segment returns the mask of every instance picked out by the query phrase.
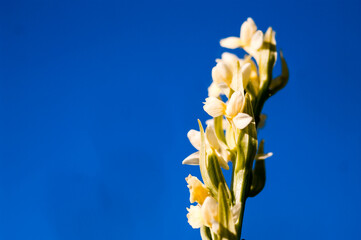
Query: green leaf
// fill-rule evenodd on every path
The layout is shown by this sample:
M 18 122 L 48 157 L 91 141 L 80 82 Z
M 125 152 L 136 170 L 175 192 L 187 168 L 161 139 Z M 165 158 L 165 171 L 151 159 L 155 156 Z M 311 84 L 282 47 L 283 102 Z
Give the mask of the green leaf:
M 289 72 L 287 64 L 282 51 L 280 51 L 281 65 L 281 75 L 271 80 L 269 87 L 269 96 L 272 96 L 287 85 L 289 78 Z
M 240 131 L 237 143 L 237 155 L 234 168 L 232 188 L 234 192 L 235 200 L 236 203 L 241 202 L 242 190 L 245 184 L 244 180 L 249 178 L 249 173 L 245 177 L 246 172 L 252 168 L 253 160 L 256 154 L 257 148 L 257 132 L 255 122 L 253 118 L 253 121 L 244 129 Z M 245 97 L 245 104 L 243 110 L 243 112 L 248 114 L 253 117 L 254 118 L 251 100 L 251 96 L 247 93 Z

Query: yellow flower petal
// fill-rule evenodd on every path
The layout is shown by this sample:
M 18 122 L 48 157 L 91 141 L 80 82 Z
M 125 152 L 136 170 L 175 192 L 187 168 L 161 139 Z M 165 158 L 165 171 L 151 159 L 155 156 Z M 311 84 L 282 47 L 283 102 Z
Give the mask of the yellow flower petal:
M 197 202 L 200 204 L 202 204 L 209 195 L 209 191 L 208 190 L 202 182 L 196 177 L 189 175 L 186 179 L 187 183 L 188 183 L 187 187 L 189 188 L 190 194 L 190 202 L 192 203 Z

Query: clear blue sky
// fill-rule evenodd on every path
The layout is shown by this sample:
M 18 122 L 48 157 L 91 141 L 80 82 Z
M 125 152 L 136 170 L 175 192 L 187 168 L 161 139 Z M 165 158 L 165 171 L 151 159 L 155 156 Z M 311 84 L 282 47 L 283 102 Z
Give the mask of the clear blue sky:
M 266 151 L 274 151 L 274 156 L 267 161 L 267 182 L 263 193 L 247 202 L 243 235 L 247 240 L 264 239 L 291 240 L 318 239 L 360 239 L 361 191 L 361 113 L 360 44 L 361 2 L 357 0 L 330 1 L 265 1 L 168 1 L 164 0 L 146 1 L 4 1 L 0 2 L 0 240 L 34 239 L 38 240 L 61 239 L 200 239 L 199 232 L 188 225 L 186 217 L 189 195 L 184 178 L 190 173 L 199 176 L 198 167 L 182 166 L 180 161 L 194 150 L 186 138 L 187 130 L 197 127 L 196 119 L 207 120 L 208 116 L 202 111 L 202 102 L 207 95 L 207 87 L 211 81 L 211 69 L 224 50 L 218 45 L 221 38 L 238 34 L 240 26 L 247 17 L 252 17 L 260 29 L 265 30 L 270 24 L 275 29 L 278 47 L 283 49 L 290 68 L 290 84 L 266 103 L 264 111 L 269 117 L 266 127 L 259 135 L 266 140 Z M 242 57 L 243 51 L 232 51 Z M 281 69 L 277 63 L 276 74 Z

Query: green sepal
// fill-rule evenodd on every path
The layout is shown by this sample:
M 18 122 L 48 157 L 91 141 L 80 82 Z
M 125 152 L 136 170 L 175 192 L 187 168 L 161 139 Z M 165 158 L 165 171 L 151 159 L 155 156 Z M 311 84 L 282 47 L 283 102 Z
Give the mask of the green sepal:
M 237 155 L 234 167 L 232 187 L 234 194 L 236 204 L 241 201 L 241 192 L 243 187 L 245 183 L 243 182 L 245 178 L 246 169 L 251 169 L 253 161 L 257 151 L 257 135 L 256 124 L 255 124 L 253 112 L 251 100 L 251 96 L 247 93 L 245 97 L 245 104 L 243 108 L 243 112 L 248 114 L 253 117 L 253 121 L 244 129 L 239 131 L 239 134 L 237 144 Z M 249 175 L 247 173 L 247 178 Z
M 256 159 L 254 168 L 252 172 L 252 180 L 249 193 L 249 197 L 253 197 L 257 195 L 261 192 L 265 185 L 266 179 L 265 163 L 264 159 Z M 258 154 L 264 154 L 264 141 L 263 139 L 260 143 L 259 149 L 258 150 Z
M 255 160 L 255 166 L 252 172 L 252 182 L 248 196 L 250 197 L 254 197 L 260 193 L 263 189 L 265 185 L 266 179 L 265 165 L 265 161 L 263 160 Z
M 217 198 L 218 192 L 217 187 L 218 189 L 218 183 L 216 186 L 214 183 L 214 179 L 212 180 L 209 174 L 208 169 L 208 159 L 210 158 L 207 158 L 206 148 L 205 135 L 203 127 L 199 119 L 198 120 L 201 137 L 201 144 L 199 154 L 199 162 L 200 170 L 202 177 L 204 183 L 209 190 L 213 197 Z M 219 168 L 219 164 L 217 159 L 218 166 Z
M 217 157 L 216 154 L 213 153 L 208 156 L 207 169 L 208 174 L 214 186 L 218 186 L 221 184 L 227 185 L 223 174 Z M 230 192 L 227 186 L 227 190 L 228 196 L 230 196 Z M 219 189 L 218 192 L 219 194 Z
M 285 58 L 283 57 L 283 53 L 284 52 L 280 51 L 281 65 L 281 75 L 271 80 L 269 87 L 269 96 L 272 96 L 287 85 L 289 77 L 289 72 L 287 64 Z
M 243 108 L 243 112 L 253 117 L 252 121 L 245 129 L 241 130 L 239 136 L 237 144 L 238 144 L 237 148 L 239 148 L 238 152 L 244 155 L 243 159 L 246 161 L 244 161 L 244 165 L 245 166 L 241 165 L 238 167 L 247 167 L 252 166 L 252 163 L 257 151 L 257 144 L 258 146 L 257 137 L 257 131 L 254 116 L 252 104 L 251 100 L 251 96 L 247 93 L 245 97 L 245 103 Z
M 219 235 L 221 239 L 227 239 L 229 240 L 236 239 L 236 231 L 235 227 L 230 206 L 230 198 L 228 197 L 228 193 L 226 188 L 224 184 L 220 182 L 218 189 L 218 207 L 219 229 Z

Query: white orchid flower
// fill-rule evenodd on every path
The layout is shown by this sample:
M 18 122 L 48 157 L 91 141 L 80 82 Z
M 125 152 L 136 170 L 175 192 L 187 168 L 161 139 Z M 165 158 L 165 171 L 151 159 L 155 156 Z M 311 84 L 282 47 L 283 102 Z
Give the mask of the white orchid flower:
M 216 154 L 217 158 L 219 162 L 220 166 L 227 170 L 229 169 L 228 162 L 229 158 L 229 154 L 227 150 L 227 146 L 223 142 L 219 141 L 215 133 L 214 126 L 210 125 L 206 127 L 206 151 L 208 155 L 212 154 L 212 153 Z M 182 164 L 193 165 L 199 165 L 199 152 L 201 144 L 201 135 L 199 131 L 192 129 L 188 132 L 187 137 L 191 143 L 198 151 L 190 155 L 183 160 Z
M 239 129 L 243 129 L 248 126 L 248 124 L 252 121 L 252 117 L 250 115 L 241 112 L 244 102 L 245 97 L 244 96 L 243 90 L 239 91 L 233 93 L 230 99 L 227 104 L 217 98 L 211 97 L 207 98 L 204 106 L 204 110 L 212 117 L 217 117 L 223 115 L 232 123 Z
M 195 229 L 200 227 L 205 226 L 212 228 L 213 224 L 217 224 L 218 222 L 218 204 L 216 200 L 212 197 L 207 197 L 202 205 L 197 205 L 195 206 L 191 205 L 190 208 L 187 208 L 188 212 L 187 216 L 189 224 Z
M 225 52 L 224 54 L 223 52 L 221 59 L 216 59 L 217 64 L 212 70 L 212 76 L 213 82 L 209 90 L 211 89 L 211 90 L 215 89 L 215 85 L 218 88 L 219 95 L 213 94 L 209 94 L 209 96 L 211 96 L 218 97 L 221 93 L 227 96 L 229 96 L 231 82 L 232 84 L 233 75 L 237 67 L 237 62 L 241 60 L 235 55 L 227 52 Z M 214 93 L 215 91 L 211 92 Z
M 241 26 L 240 37 L 229 37 L 221 40 L 220 43 L 221 46 L 227 48 L 234 49 L 238 48 L 242 48 L 247 52 L 257 59 L 258 55 L 257 53 L 258 49 L 260 49 L 263 44 L 263 38 L 264 40 L 263 32 L 259 30 L 257 30 L 257 27 L 252 18 L 248 18 Z
M 217 64 L 212 70 L 212 75 L 213 81 L 208 90 L 208 97 L 218 97 L 223 94 L 229 97 L 230 89 L 234 91 L 238 90 L 235 86 L 239 86 L 239 82 L 242 82 L 244 90 L 251 81 L 255 93 L 258 92 L 259 80 L 257 67 L 249 55 L 246 55 L 244 59 L 239 59 L 236 55 L 226 52 L 222 54 L 221 59 L 216 59 Z

